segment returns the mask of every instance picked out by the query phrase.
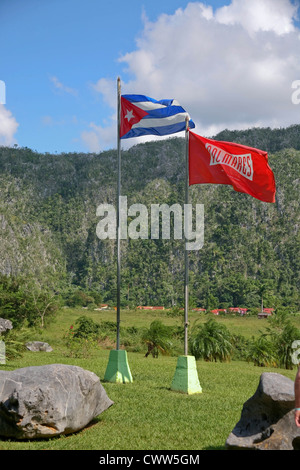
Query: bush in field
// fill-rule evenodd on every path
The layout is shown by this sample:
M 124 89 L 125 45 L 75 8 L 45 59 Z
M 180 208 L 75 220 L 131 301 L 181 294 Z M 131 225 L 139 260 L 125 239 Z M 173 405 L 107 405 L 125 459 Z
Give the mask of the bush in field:
M 101 296 L 98 292 L 90 291 L 86 292 L 80 289 L 73 290 L 70 288 L 69 292 L 65 292 L 63 295 L 65 303 L 70 307 L 86 307 L 92 309 L 96 308 L 100 304 L 102 300 Z
M 67 355 L 70 357 L 90 357 L 93 351 L 97 346 L 97 340 L 100 330 L 100 326 L 91 319 L 85 316 L 80 316 L 75 324 L 76 326 L 71 325 L 67 333 L 64 338 L 65 339 L 65 343 L 68 349 Z
M 278 362 L 276 352 L 273 344 L 265 335 L 261 335 L 257 338 L 253 337 L 251 342 L 249 343 L 246 356 L 246 360 L 249 362 L 253 362 L 255 366 L 264 367 L 278 367 Z
M 14 328 L 23 324 L 31 310 L 30 308 L 31 304 L 29 297 L 25 290 L 21 284 L 16 278 L 4 275 L 0 275 L 0 316 L 4 318 L 12 321 Z
M 84 338 L 88 339 L 92 338 L 94 339 L 99 335 L 100 331 L 100 325 L 93 320 L 93 319 L 83 315 L 77 319 L 75 324 L 76 326 L 74 330 L 74 337 L 79 338 Z
M 264 332 L 263 332 L 256 338 L 253 337 L 251 342 L 249 342 L 247 350 L 246 359 L 249 362 L 254 362 L 254 365 L 262 367 L 268 366 L 285 368 L 286 369 L 292 370 L 294 366 L 292 359 L 292 353 L 294 352 L 292 348 L 292 343 L 296 340 L 300 340 L 300 331 L 292 323 L 286 312 L 281 312 L 268 319 L 268 325 Z
M 157 358 L 160 351 L 164 355 L 170 354 L 172 347 L 171 337 L 171 333 L 170 329 L 166 326 L 159 320 L 154 320 L 150 325 L 149 329 L 145 330 L 142 336 L 142 341 L 147 344 L 148 349 L 145 355 L 146 358 L 150 353 L 152 356 Z
M 167 311 L 167 315 L 171 317 L 178 317 L 182 316 L 182 312 L 181 308 L 177 306 L 174 306 Z
M 0 274 L 0 316 L 4 318 L 12 321 L 14 327 L 20 327 L 27 323 L 28 326 L 39 326 L 44 327 L 49 318 L 53 317 L 58 308 L 58 297 L 55 292 L 45 287 L 39 286 L 34 283 L 24 279 L 7 276 Z
M 8 330 L 0 335 L 0 341 L 3 341 L 5 345 L 5 359 L 9 361 L 18 358 L 22 357 L 26 349 L 25 343 L 29 340 L 29 331 L 25 329 L 11 329 L 13 330 Z
M 231 335 L 226 326 L 218 323 L 212 318 L 202 325 L 198 325 L 193 329 L 190 341 L 190 349 L 192 354 L 198 359 L 202 358 L 206 361 L 219 361 L 224 362 L 231 359 L 233 352 L 233 347 L 231 341 Z
M 242 335 L 238 334 L 239 335 L 233 334 L 231 340 L 231 341 L 233 348 L 233 359 L 238 360 L 245 360 L 247 357 L 247 353 L 249 345 L 249 340 L 247 339 Z
M 293 354 L 292 345 L 293 341 L 300 339 L 300 333 L 299 329 L 294 326 L 288 316 L 287 312 L 280 312 L 269 319 L 269 325 L 270 325 L 267 329 L 267 334 L 268 334 L 276 352 L 277 360 L 279 367 L 292 370 L 294 366 L 292 359 L 292 352 Z
M 299 330 L 292 325 L 288 323 L 283 329 L 281 333 L 274 339 L 276 351 L 277 351 L 278 359 L 280 367 L 291 370 L 295 367 L 292 361 L 293 348 L 292 350 L 292 344 L 294 340 L 300 340 L 300 335 Z

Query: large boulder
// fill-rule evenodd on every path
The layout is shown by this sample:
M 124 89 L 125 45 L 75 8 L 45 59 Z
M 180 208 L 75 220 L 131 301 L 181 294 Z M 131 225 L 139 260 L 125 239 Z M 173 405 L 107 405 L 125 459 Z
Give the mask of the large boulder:
M 53 437 L 62 434 L 68 434 L 82 429 L 97 416 L 110 407 L 113 403 L 108 397 L 98 377 L 94 373 L 76 366 L 60 364 L 53 364 L 41 366 L 35 366 L 9 371 L 0 370 L 0 436 L 19 439 L 27 439 Z
M 294 421 L 294 409 L 295 404 L 294 389 L 294 382 L 290 379 L 278 373 L 263 373 L 260 378 L 258 387 L 254 395 L 244 403 L 240 419 L 227 439 L 226 444 L 226 449 L 246 449 L 269 450 L 296 450 L 300 449 L 300 428 L 297 427 Z

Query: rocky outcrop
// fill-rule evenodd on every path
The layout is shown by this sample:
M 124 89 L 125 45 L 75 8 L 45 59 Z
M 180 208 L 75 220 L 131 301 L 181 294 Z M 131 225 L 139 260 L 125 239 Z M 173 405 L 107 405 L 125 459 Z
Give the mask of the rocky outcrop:
M 244 403 L 240 420 L 236 425 L 226 441 L 226 449 L 232 449 L 274 450 L 296 450 L 300 449 L 300 428 L 297 427 L 294 421 L 294 382 L 290 379 L 278 373 L 262 373 L 258 387 L 254 395 Z
M 47 438 L 63 434 L 68 434 L 82 429 L 97 416 L 110 407 L 113 403 L 108 397 L 98 377 L 93 373 L 76 366 L 60 364 L 53 364 L 42 366 L 35 366 L 9 371 L 0 370 L 0 436 L 19 439 Z

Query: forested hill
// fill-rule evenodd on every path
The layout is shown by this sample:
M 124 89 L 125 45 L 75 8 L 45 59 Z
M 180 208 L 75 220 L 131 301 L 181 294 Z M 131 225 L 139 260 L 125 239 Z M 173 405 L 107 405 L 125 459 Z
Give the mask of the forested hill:
M 34 281 L 65 294 L 79 287 L 87 293 L 97 292 L 103 303 L 114 303 L 116 292 L 116 263 L 115 240 L 98 240 L 95 229 L 100 218 L 95 214 L 99 203 L 116 203 L 117 156 L 114 150 L 96 154 L 40 154 L 27 148 L 12 148 L 0 147 L 0 226 L 1 230 L 0 273 Z M 237 193 L 229 186 L 199 185 L 190 187 L 191 204 L 204 204 L 205 216 L 205 241 L 202 250 L 190 252 L 190 305 L 214 308 L 230 306 L 259 307 L 262 293 L 267 307 L 287 306 L 294 310 L 299 309 L 300 266 L 299 241 L 300 125 L 295 125 L 285 129 L 250 129 L 246 131 L 224 131 L 213 138 L 218 140 L 233 141 L 268 151 L 270 165 L 275 175 L 277 190 L 275 204 L 264 203 L 245 194 Z M 184 254 L 183 240 L 122 240 L 122 304 L 131 306 L 142 305 L 183 306 Z M 184 139 L 176 138 L 138 145 L 122 153 L 122 194 L 128 196 L 128 206 L 135 202 L 147 205 L 184 203 Z

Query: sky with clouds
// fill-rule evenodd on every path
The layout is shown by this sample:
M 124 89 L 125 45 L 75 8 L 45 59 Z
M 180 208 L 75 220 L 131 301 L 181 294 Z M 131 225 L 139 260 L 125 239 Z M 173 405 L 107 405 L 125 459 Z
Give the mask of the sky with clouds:
M 28 147 L 41 152 L 99 152 L 117 146 L 116 93 L 117 76 L 121 77 L 122 93 L 144 94 L 158 100 L 174 98 L 187 110 L 196 125 L 195 133 L 209 137 L 224 129 L 240 129 L 252 127 L 283 127 L 300 123 L 300 104 L 292 101 L 295 83 L 300 84 L 300 0 L 219 0 L 188 1 L 180 0 L 111 0 L 107 2 L 101 0 L 0 0 L 1 42 L 0 81 L 5 84 L 5 100 L 0 86 L 0 145 Z M 124 148 L 153 138 L 153 137 L 124 140 Z

